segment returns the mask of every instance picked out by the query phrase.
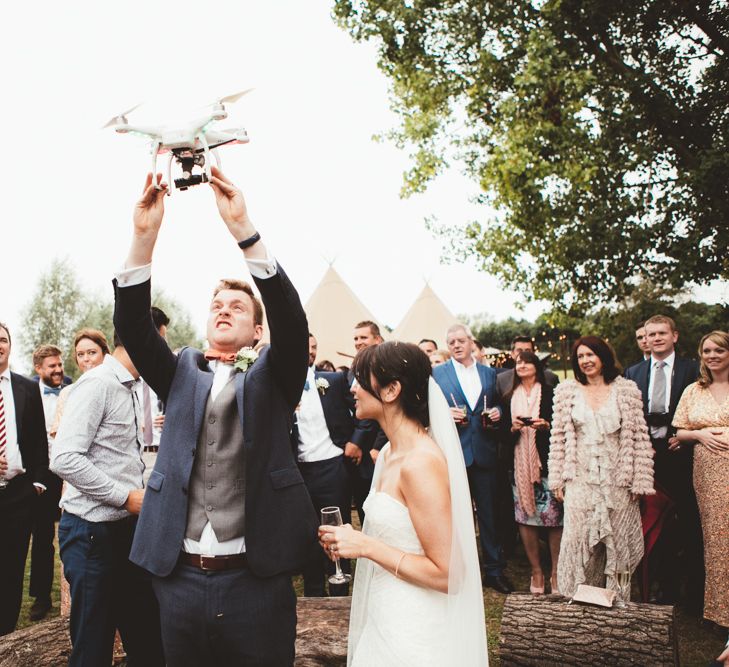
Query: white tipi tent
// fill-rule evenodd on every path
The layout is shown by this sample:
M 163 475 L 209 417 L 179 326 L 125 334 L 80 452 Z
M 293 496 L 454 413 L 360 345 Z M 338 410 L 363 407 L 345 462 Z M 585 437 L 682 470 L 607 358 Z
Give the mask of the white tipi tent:
M 328 360 L 333 362 L 335 366 L 344 365 L 350 366 L 355 352 L 353 342 L 354 325 L 361 321 L 370 320 L 379 324 L 370 311 L 366 308 L 333 267 L 330 266 L 304 307 L 309 325 L 309 330 L 317 337 L 318 347 L 317 361 Z
M 390 339 L 399 340 L 405 342 L 417 343 L 424 338 L 435 340 L 440 348 L 445 348 L 445 334 L 448 327 L 457 322 L 456 318 L 449 310 L 428 284 L 426 284 L 420 294 L 391 335 Z

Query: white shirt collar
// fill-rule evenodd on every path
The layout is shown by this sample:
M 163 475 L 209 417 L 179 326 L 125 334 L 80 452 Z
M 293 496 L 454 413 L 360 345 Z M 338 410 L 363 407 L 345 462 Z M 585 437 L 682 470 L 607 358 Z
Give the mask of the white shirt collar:
M 1 373 L 0 374 L 0 378 L 5 377 L 10 381 L 11 379 L 10 374 L 10 370 L 9 366 Z
M 466 366 L 455 359 L 453 357 L 451 360 L 456 370 L 461 370 L 465 372 L 469 372 L 473 370 L 476 370 L 477 366 L 477 362 L 475 360 L 470 366 Z
M 675 349 L 669 356 L 662 360 L 665 363 L 663 364 L 671 369 L 674 364 L 675 358 Z M 654 368 L 659 361 L 651 355 L 651 367 Z

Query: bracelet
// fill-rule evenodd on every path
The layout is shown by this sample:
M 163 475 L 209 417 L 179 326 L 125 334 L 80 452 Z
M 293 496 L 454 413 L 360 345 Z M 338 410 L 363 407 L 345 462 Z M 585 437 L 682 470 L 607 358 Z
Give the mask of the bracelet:
M 250 247 L 256 243 L 261 240 L 261 235 L 257 232 L 248 238 L 237 243 L 239 247 L 244 250 Z
M 397 578 L 399 578 L 399 569 L 403 559 L 404 559 L 407 554 L 407 552 L 402 552 L 402 553 L 397 563 L 395 568 L 394 575 Z

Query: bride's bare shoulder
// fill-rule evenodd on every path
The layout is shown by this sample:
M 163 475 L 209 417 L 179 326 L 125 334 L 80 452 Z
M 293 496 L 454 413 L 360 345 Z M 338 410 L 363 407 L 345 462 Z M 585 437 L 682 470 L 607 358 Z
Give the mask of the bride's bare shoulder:
M 445 457 L 441 449 L 427 434 L 420 436 L 414 446 L 408 453 L 403 461 L 401 473 L 407 477 L 422 478 L 422 474 L 435 475 L 439 476 L 445 473 L 447 478 L 447 465 Z

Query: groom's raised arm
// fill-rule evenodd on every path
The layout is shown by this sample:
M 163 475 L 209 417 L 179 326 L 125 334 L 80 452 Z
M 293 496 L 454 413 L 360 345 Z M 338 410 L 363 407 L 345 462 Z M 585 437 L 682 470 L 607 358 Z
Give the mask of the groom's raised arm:
M 220 214 L 232 235 L 243 249 L 249 268 L 261 295 L 269 327 L 271 346 L 269 353 L 274 371 L 292 411 L 299 401 L 305 382 L 308 363 L 308 324 L 299 296 L 291 282 L 276 261 L 270 258 L 266 249 L 249 218 L 242 193 L 214 167 L 211 184 L 216 196 L 216 201 Z

